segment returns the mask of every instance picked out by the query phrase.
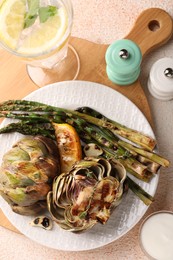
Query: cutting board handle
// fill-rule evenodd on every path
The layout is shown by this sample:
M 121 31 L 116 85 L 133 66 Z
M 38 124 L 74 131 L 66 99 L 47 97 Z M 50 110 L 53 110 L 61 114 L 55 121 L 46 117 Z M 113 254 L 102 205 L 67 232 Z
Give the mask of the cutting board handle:
M 165 11 L 159 8 L 151 8 L 142 12 L 137 19 L 134 25 L 134 26 L 130 32 L 125 38 L 133 41 L 138 44 L 141 50 L 143 56 L 153 49 L 158 47 L 167 42 L 172 35 L 173 31 L 173 21 L 170 15 Z

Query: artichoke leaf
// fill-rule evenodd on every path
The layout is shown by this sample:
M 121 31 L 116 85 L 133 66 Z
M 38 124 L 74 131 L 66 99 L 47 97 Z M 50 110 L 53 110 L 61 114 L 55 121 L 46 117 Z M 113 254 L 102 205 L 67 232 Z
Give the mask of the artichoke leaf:
M 4 188 L 3 191 L 6 196 L 8 196 L 11 201 L 15 204 L 17 204 L 21 206 L 26 206 L 25 203 L 27 203 L 26 188 L 19 188 L 19 187 L 15 189 L 11 188 Z M 35 204 L 35 199 L 34 202 Z
M 64 209 L 63 211 L 60 207 L 57 211 L 57 207 L 54 204 L 53 200 L 53 196 L 52 192 L 49 192 L 47 196 L 47 201 L 48 209 L 50 213 L 52 219 L 62 228 L 66 230 L 69 230 L 69 228 L 64 218 Z
M 45 201 L 39 201 L 31 205 L 27 206 L 22 206 L 16 205 L 16 204 L 11 206 L 13 211 L 18 214 L 23 215 L 27 215 L 25 216 L 31 215 L 29 216 L 36 215 L 41 212 L 39 211 L 44 211 L 47 207 L 47 205 Z
M 66 190 L 64 190 L 65 179 L 66 181 L 65 176 L 64 178 L 60 178 L 59 182 L 56 182 L 60 185 L 55 185 L 56 187 L 56 189 L 54 189 L 54 193 L 53 194 L 54 200 L 56 205 L 61 208 L 65 208 L 68 204 L 69 206 L 70 200 L 68 199 L 66 199 Z
M 92 227 L 96 224 L 97 220 L 92 219 L 86 220 L 85 218 L 87 214 L 85 211 L 81 212 L 80 214 L 76 215 L 73 214 L 73 210 L 71 206 L 70 206 L 66 208 L 64 214 L 65 219 L 70 227 L 73 229 L 74 227 L 76 228 L 77 226 L 78 230 L 82 230 L 86 228 L 87 226 L 87 229 Z
M 18 147 L 15 147 L 11 149 L 11 150 L 4 154 L 3 158 L 3 162 L 5 162 L 5 165 L 11 165 L 11 163 L 12 163 L 19 160 L 19 157 L 21 161 L 29 161 L 30 159 L 30 157 L 27 152 Z
M 17 161 L 13 163 L 13 167 L 14 166 L 16 170 L 16 174 L 17 174 L 21 175 L 26 176 L 30 179 L 35 183 L 40 183 L 49 181 L 48 180 L 48 176 L 44 174 L 44 170 L 39 170 L 35 165 L 35 163 L 31 162 L 21 161 Z
M 17 145 L 21 150 L 26 151 L 30 158 L 32 160 L 36 159 L 44 155 L 45 153 L 46 155 L 48 154 L 47 150 L 44 145 L 45 144 L 43 144 L 37 140 L 32 138 L 33 137 L 26 137 L 28 138 L 24 138 L 20 140 L 17 144 Z
M 118 163 L 110 160 L 109 161 L 103 158 L 85 158 L 85 159 L 75 163 L 71 170 L 67 173 L 61 175 L 54 179 L 53 190 L 48 198 L 48 208 L 54 219 L 60 227 L 73 232 L 81 231 L 89 229 L 98 222 L 105 224 L 108 220 L 113 210 L 120 202 L 124 193 L 123 184 L 126 178 L 126 173 L 125 168 Z
M 40 201 L 41 200 L 45 200 L 46 198 L 47 193 L 50 191 L 50 187 L 46 184 L 45 185 L 35 186 L 29 186 L 25 188 L 21 188 L 17 187 L 16 189 L 4 187 L 3 192 L 6 196 L 8 196 L 11 201 L 15 204 L 21 206 L 28 206 L 33 204 L 38 201 L 38 197 Z
M 3 157 L 0 173 L 0 190 L 3 197 L 9 204 L 14 212 L 21 214 L 31 214 L 33 215 L 37 212 L 41 211 L 43 207 L 42 206 L 43 203 L 45 204 L 48 192 L 52 189 L 52 185 L 54 177 L 60 174 L 60 168 L 58 148 L 55 142 L 48 138 L 38 136 L 34 137 L 28 136 L 20 140 L 13 146 L 11 150 L 6 153 Z M 42 203 L 39 201 L 44 201 Z
M 34 183 L 35 182 L 26 176 L 23 176 L 23 175 L 19 173 L 20 174 L 11 174 L 11 172 L 5 171 L 4 171 L 4 175 L 6 175 L 7 179 L 8 179 L 6 183 L 5 184 L 6 188 L 7 186 L 12 188 L 21 187 L 26 187 L 30 185 L 33 185 Z M 0 177 L 1 178 L 3 174 L 3 172 Z
M 60 172 L 60 166 L 61 165 L 57 164 L 58 158 L 55 159 L 51 157 L 51 158 L 44 156 L 45 157 L 41 156 L 43 157 L 39 157 L 37 161 L 34 161 L 34 164 L 37 169 L 43 174 L 41 175 L 45 175 L 46 176 L 50 179 L 54 178 L 56 176 L 55 173 L 57 173 L 57 176 Z
M 3 190 L 0 186 L 0 194 L 7 203 L 12 207 L 14 205 L 16 204 L 11 200 L 10 199 L 3 191 Z

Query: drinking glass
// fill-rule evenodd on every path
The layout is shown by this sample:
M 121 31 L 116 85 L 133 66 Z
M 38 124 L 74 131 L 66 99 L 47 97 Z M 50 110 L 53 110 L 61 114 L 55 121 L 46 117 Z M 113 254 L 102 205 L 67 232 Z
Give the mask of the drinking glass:
M 143 222 L 140 228 L 139 237 L 140 244 L 141 248 L 145 254 L 149 259 L 154 260 L 172 260 L 173 258 L 173 211 L 162 210 L 153 213 L 148 216 Z
M 52 83 L 65 80 L 72 80 L 77 78 L 80 66 L 80 62 L 78 54 L 73 46 L 69 44 L 69 40 L 71 32 L 73 20 L 73 8 L 70 0 L 3 0 L 0 4 L 0 15 L 1 19 L 0 28 L 0 43 L 3 48 L 20 58 L 27 64 L 27 71 L 32 81 L 40 87 Z

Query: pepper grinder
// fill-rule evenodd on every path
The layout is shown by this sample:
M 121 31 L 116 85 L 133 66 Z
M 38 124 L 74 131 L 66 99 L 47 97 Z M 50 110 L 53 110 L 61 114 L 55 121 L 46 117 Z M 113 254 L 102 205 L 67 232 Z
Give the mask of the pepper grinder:
M 115 41 L 113 44 L 109 45 L 108 49 L 107 49 L 105 57 L 106 61 L 106 71 L 109 79 L 114 83 L 118 85 L 130 85 L 135 82 L 138 78 L 140 73 L 140 66 L 142 58 L 141 50 L 137 44 L 131 40 L 126 39 L 122 39 L 122 40 Z
M 161 59 L 160 59 L 154 63 L 150 71 L 148 82 L 148 88 L 152 96 L 158 99 L 166 101 L 173 99 L 173 59 L 171 58 L 166 57 Z

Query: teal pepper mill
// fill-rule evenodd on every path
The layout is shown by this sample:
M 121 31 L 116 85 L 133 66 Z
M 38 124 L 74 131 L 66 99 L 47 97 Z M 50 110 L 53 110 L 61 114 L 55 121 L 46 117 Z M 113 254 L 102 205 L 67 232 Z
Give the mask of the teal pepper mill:
M 130 85 L 135 82 L 138 78 L 140 73 L 140 67 L 142 59 L 142 56 L 141 51 L 138 45 L 134 42 L 130 40 L 126 39 L 123 39 L 116 41 L 108 47 L 105 57 L 106 61 L 106 70 L 108 78 L 115 84 L 124 86 L 126 85 Z

